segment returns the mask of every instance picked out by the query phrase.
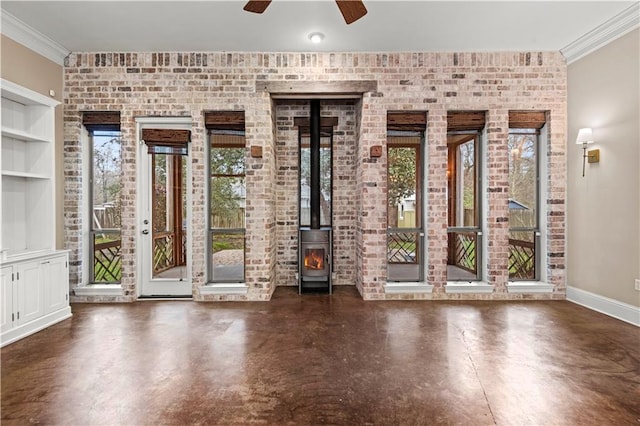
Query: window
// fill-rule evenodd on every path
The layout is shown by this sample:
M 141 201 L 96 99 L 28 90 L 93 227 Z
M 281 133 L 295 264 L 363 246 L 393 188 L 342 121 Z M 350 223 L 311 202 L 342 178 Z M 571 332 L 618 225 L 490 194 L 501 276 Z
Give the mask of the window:
M 209 169 L 210 173 L 209 190 L 209 245 L 210 249 L 209 264 L 209 282 L 245 282 L 245 219 L 246 197 L 245 166 L 246 145 L 244 129 L 244 114 L 236 112 L 205 113 L 205 122 L 209 130 Z
M 426 129 L 426 112 L 389 112 L 387 116 L 387 255 L 387 280 L 394 282 L 419 282 L 424 280 L 424 264 L 425 260 L 423 214 L 423 171 L 424 133 Z
M 539 138 L 539 132 L 535 129 L 512 129 L 509 134 L 508 140 L 509 164 L 509 280 L 534 280 L 538 279 L 536 251 L 537 252 L 539 232 L 539 168 L 538 164 Z
M 121 279 L 121 230 L 122 208 L 122 160 L 121 155 L 122 141 L 120 131 L 120 114 L 108 112 L 83 113 L 83 123 L 89 132 L 90 154 L 89 218 L 90 228 L 90 239 L 89 243 L 92 260 L 89 273 L 89 282 L 102 284 L 119 283 Z
M 448 247 L 447 276 L 448 281 L 479 281 L 482 275 L 481 250 L 482 245 L 481 220 L 482 203 L 481 190 L 481 155 L 482 151 L 481 134 L 485 121 L 485 115 L 483 111 L 457 111 L 448 113 L 448 128 L 447 143 L 448 147 L 447 186 Z

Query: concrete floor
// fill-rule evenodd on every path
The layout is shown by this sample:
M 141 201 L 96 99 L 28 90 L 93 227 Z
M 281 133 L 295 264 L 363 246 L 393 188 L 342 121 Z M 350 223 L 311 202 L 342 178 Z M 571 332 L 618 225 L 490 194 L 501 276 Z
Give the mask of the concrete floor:
M 1 425 L 41 423 L 78 425 L 209 424 L 320 424 L 609 425 L 638 425 L 640 420 L 640 329 L 568 302 L 363 302 L 353 287 L 337 287 L 333 295 L 298 295 L 295 288 L 278 288 L 271 302 L 237 303 L 197 303 L 189 301 L 153 301 L 113 305 L 73 305 L 73 318 L 1 349 Z

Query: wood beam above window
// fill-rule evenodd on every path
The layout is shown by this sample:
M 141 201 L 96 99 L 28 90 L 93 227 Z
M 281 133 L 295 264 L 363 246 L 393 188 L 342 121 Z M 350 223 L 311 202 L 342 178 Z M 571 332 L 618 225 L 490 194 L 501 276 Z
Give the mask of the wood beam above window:
M 485 111 L 448 111 L 447 116 L 447 132 L 464 131 L 481 131 L 485 126 Z
M 425 131 L 427 122 L 427 113 L 423 111 L 391 111 L 387 113 L 387 130 L 404 131 Z
M 210 111 L 204 113 L 205 122 L 205 126 L 207 129 L 226 130 L 245 130 L 245 115 L 244 111 Z
M 509 129 L 541 129 L 545 125 L 546 121 L 546 111 L 509 111 Z
M 148 153 L 182 155 L 186 155 L 188 151 L 188 144 L 190 141 L 190 136 L 191 132 L 189 130 L 173 129 L 142 129 L 142 139 L 148 147 Z
M 120 123 L 121 119 L 120 112 L 116 111 L 89 111 L 82 113 L 82 124 L 90 131 L 120 131 Z

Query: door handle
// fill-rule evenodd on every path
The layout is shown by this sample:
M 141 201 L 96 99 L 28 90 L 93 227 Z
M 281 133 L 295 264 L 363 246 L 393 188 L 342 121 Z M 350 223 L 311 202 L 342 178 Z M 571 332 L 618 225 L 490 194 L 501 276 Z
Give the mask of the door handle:
M 142 230 L 142 234 L 147 235 L 149 234 L 149 231 L 147 229 L 143 229 L 145 230 Z

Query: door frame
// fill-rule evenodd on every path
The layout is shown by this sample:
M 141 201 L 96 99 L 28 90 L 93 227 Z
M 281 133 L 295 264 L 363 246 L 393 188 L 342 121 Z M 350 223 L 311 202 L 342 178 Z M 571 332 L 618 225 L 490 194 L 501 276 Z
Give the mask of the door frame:
M 149 244 L 144 241 L 142 230 L 150 229 L 148 224 L 144 224 L 145 214 L 148 208 L 149 197 L 141 195 L 149 192 L 150 179 L 149 160 L 146 146 L 141 137 L 143 128 L 187 130 L 192 130 L 194 120 L 190 117 L 135 117 L 137 142 L 136 159 L 137 200 L 136 213 L 136 266 L 137 280 L 136 291 L 137 297 L 172 297 L 192 297 L 193 293 L 192 282 L 192 255 L 191 257 L 193 231 L 192 226 L 193 222 L 192 201 L 192 172 L 191 161 L 192 149 L 188 150 L 186 165 L 186 214 L 185 219 L 186 225 L 186 276 L 182 281 L 169 279 L 153 280 L 157 285 L 167 288 L 167 291 L 163 291 L 156 294 L 146 294 L 143 290 L 146 282 L 152 282 L 150 271 L 144 271 L 147 265 L 145 256 L 148 256 Z M 178 285 L 177 291 L 171 291 Z

